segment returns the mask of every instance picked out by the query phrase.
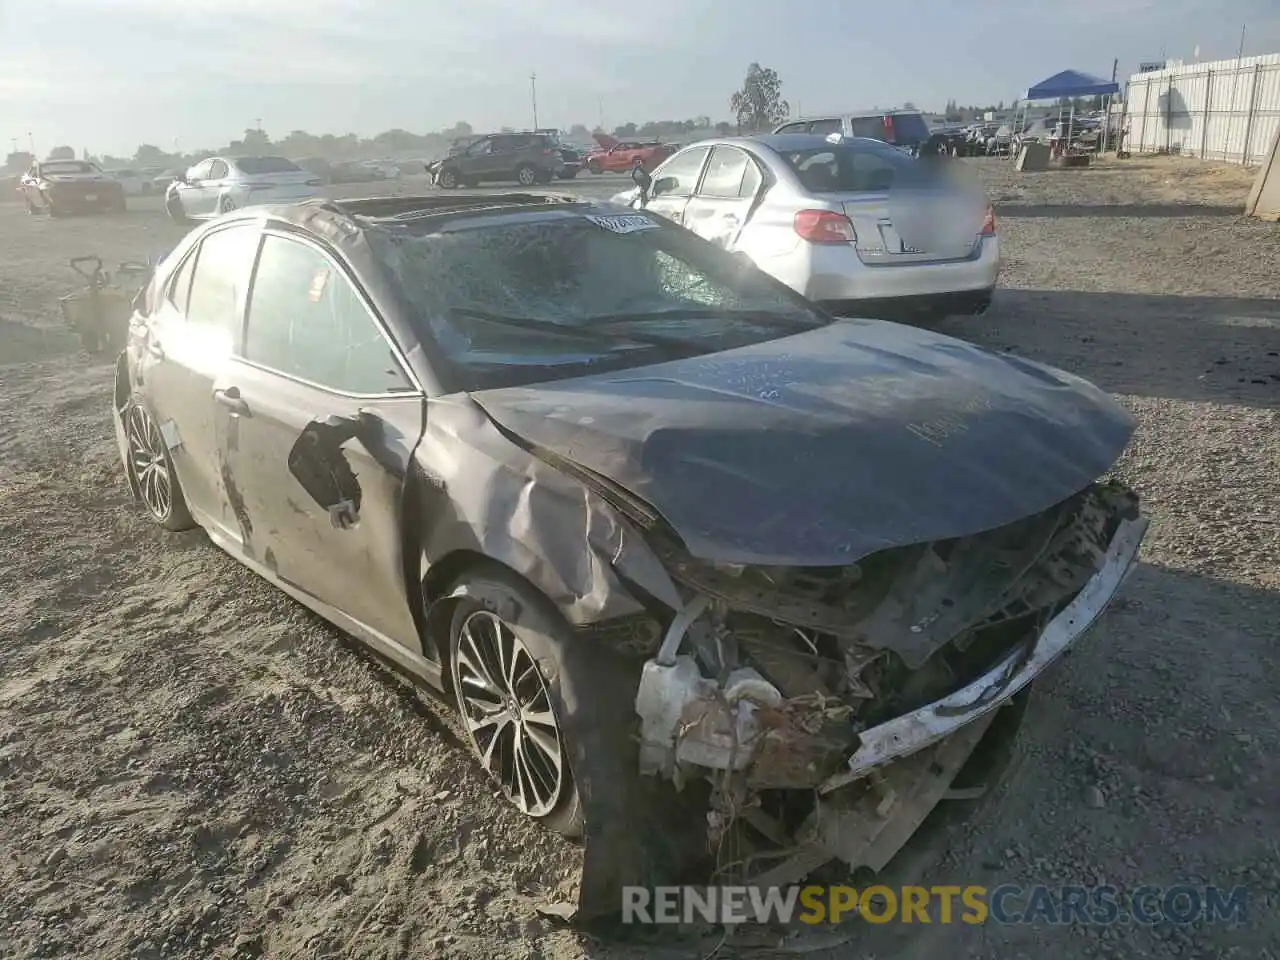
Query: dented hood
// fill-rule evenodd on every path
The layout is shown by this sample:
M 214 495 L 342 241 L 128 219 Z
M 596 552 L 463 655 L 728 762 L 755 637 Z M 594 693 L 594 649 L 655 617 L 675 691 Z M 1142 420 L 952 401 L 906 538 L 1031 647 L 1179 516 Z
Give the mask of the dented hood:
M 1134 423 L 1124 408 L 1090 383 L 1064 372 L 924 330 L 888 323 L 854 320 L 747 347 L 625 371 L 530 386 L 479 391 L 472 397 L 506 431 L 618 484 L 662 515 L 694 555 L 708 560 L 748 564 L 845 565 L 884 548 L 969 535 L 1038 513 L 1086 487 L 1110 468 L 1128 442 Z

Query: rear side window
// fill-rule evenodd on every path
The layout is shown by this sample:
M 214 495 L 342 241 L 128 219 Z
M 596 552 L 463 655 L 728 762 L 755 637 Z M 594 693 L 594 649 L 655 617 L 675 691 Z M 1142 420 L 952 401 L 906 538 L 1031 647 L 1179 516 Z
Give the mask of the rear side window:
M 803 121 L 786 124 L 780 127 L 775 131 L 778 134 L 795 134 L 806 133 L 808 126 L 808 122 Z
M 827 118 L 813 121 L 810 126 L 809 133 L 817 135 L 827 135 L 833 133 L 841 133 L 843 129 L 842 121 L 838 118 Z
M 225 178 L 229 172 L 227 164 L 221 161 L 215 161 L 210 169 L 209 178 L 216 180 Z
M 851 119 L 851 132 L 854 137 L 866 138 L 884 141 L 887 135 L 885 121 L 883 116 L 876 116 L 872 117 L 856 117 Z
M 655 197 L 662 196 L 691 196 L 695 189 L 702 166 L 710 148 L 705 146 L 691 148 L 675 156 L 656 173 L 651 195 Z
M 234 338 L 239 330 L 243 295 L 247 287 L 260 235 L 256 225 L 244 224 L 216 231 L 203 238 L 196 259 L 186 313 L 187 321 L 224 332 Z
M 249 309 L 244 354 L 247 359 L 284 374 L 341 392 L 360 395 L 380 395 L 414 390 L 380 328 L 344 272 L 334 262 L 312 246 L 270 234 L 265 238 L 257 267 Z

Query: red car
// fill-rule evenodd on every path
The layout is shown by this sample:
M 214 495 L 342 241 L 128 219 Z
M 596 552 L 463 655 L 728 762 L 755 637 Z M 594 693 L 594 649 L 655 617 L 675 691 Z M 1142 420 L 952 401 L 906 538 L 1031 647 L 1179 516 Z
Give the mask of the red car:
M 677 145 L 651 141 L 620 141 L 606 134 L 599 133 L 592 136 L 600 147 L 587 156 L 585 165 L 592 174 L 600 174 L 605 172 L 628 173 L 637 165 L 649 172 L 678 150 Z

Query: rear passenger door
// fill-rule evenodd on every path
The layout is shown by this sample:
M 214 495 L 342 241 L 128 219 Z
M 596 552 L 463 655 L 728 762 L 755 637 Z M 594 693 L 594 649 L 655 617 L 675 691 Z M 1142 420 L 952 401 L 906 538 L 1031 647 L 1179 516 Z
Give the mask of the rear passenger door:
M 662 216 L 678 224 L 683 224 L 686 206 L 696 190 L 704 164 L 710 151 L 709 146 L 694 146 L 677 153 L 654 171 L 648 201 L 643 205 L 645 209 Z
M 408 465 L 423 430 L 424 396 L 357 283 L 333 256 L 308 239 L 268 231 L 263 238 L 249 299 L 243 345 L 219 385 L 219 396 L 234 421 L 227 440 L 230 494 L 236 507 L 243 554 L 289 586 L 340 612 L 360 627 L 421 654 L 421 647 L 405 586 L 401 531 L 401 502 Z M 319 483 L 343 491 L 340 501 L 322 505 L 290 466 L 300 456 L 320 471 Z
M 685 207 L 684 225 L 700 236 L 726 249 L 733 249 L 739 236 L 749 217 L 763 184 L 761 169 L 745 150 L 734 146 L 718 145 L 712 149 L 698 188 Z
M 236 524 L 228 509 L 223 482 L 222 442 L 227 424 L 225 413 L 215 404 L 214 385 L 229 365 L 242 321 L 245 298 L 260 234 L 258 224 L 243 222 L 212 230 L 185 256 L 168 281 L 162 296 L 145 319 L 144 349 L 139 359 L 143 392 L 172 449 L 171 456 L 189 507 L 201 522 L 234 530 Z

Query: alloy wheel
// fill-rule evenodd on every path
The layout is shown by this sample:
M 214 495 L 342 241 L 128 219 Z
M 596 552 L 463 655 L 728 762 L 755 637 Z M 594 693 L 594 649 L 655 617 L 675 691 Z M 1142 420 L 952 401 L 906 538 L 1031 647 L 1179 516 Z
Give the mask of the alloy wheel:
M 490 610 L 477 610 L 465 618 L 460 626 L 454 666 L 456 692 L 467 733 L 483 765 L 512 803 L 528 816 L 544 817 L 555 809 L 564 788 L 567 773 L 560 732 L 551 703 L 549 691 L 536 662 L 510 626 Z
M 220 202 L 220 213 L 227 213 L 236 209 L 236 203 L 229 197 L 224 196 Z
M 126 428 L 129 456 L 129 464 L 144 504 L 156 519 L 163 521 L 169 517 L 173 504 L 173 490 L 168 458 L 158 425 L 145 407 L 139 403 L 133 403 L 128 411 Z

